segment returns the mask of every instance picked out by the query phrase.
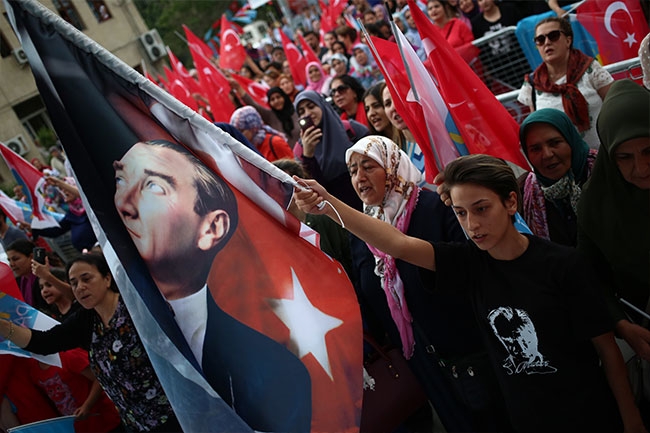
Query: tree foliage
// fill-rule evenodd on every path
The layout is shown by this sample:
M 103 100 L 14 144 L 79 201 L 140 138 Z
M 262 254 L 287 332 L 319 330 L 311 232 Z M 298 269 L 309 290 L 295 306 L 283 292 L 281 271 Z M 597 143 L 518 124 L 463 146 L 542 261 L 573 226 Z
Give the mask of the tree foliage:
M 231 1 L 217 0 L 133 0 L 148 27 L 157 29 L 165 44 L 169 46 L 172 51 L 186 66 L 191 64 L 191 56 L 184 40 L 185 36 L 182 26 L 184 24 L 190 28 L 197 36 L 202 37 L 215 21 L 219 19 L 229 5 Z

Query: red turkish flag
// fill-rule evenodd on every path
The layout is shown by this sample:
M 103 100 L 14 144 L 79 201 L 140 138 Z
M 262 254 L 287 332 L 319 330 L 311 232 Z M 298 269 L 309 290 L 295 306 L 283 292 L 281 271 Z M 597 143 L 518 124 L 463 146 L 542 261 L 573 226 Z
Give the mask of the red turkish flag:
M 321 12 L 322 12 L 321 17 L 321 32 L 326 33 L 332 31 L 336 28 L 335 17 L 332 17 L 330 9 L 326 3 L 322 0 L 319 0 L 319 4 Z
M 305 68 L 307 63 L 305 58 L 293 41 L 292 42 L 280 28 L 279 31 L 282 43 L 291 71 L 292 76 L 295 84 L 300 85 L 304 87 L 306 84 L 306 77 Z
M 240 70 L 246 58 L 246 52 L 237 33 L 224 14 L 221 20 L 221 28 L 220 39 L 221 43 L 219 65 L 223 69 L 238 71 Z
M 428 141 L 418 144 L 426 158 L 433 157 L 436 168 L 441 170 L 447 164 L 459 157 L 460 153 L 453 141 L 445 123 L 450 114 L 429 71 L 427 70 L 406 38 L 395 24 L 393 31 L 401 49 L 403 62 L 408 70 L 411 86 L 411 95 L 407 95 L 407 102 L 415 101 L 420 105 L 428 133 Z M 431 163 L 425 159 L 427 181 L 432 182 L 437 172 L 430 173 L 433 168 Z M 458 131 L 454 127 L 454 132 Z
M 167 78 L 167 85 L 166 90 L 173 96 L 187 106 L 195 111 L 198 111 L 198 105 L 192 95 L 192 93 L 189 88 L 176 72 L 163 65 L 163 69 Z
M 323 0 L 319 0 L 319 4 L 321 11 L 321 30 L 324 32 L 334 31 L 337 26 L 336 21 L 338 17 L 342 14 L 348 5 L 346 0 L 333 0 L 326 4 Z
M 29 58 L 43 63 L 43 68 L 34 68 L 41 97 L 49 110 L 67 114 L 52 117 L 93 213 L 94 227 L 110 251 L 109 264 L 117 278 L 128 308 L 143 306 L 147 310 L 131 316 L 137 329 L 153 337 L 142 341 L 149 353 L 169 346 L 169 357 L 151 356 L 151 361 L 174 407 L 201 408 L 201 417 L 191 411 L 179 411 L 178 418 L 185 431 L 281 431 L 358 432 L 363 388 L 363 347 L 361 319 L 356 293 L 340 265 L 297 234 L 309 229 L 286 211 L 295 184 L 290 177 L 213 125 L 198 116 L 187 116 L 182 105 L 100 47 L 88 54 L 89 39 L 83 33 L 69 41 L 69 27 L 63 20 L 44 15 L 44 24 L 25 10 L 11 10 L 20 33 L 31 48 Z M 121 160 L 134 145 L 143 149 L 143 142 L 158 139 L 174 141 L 177 151 L 187 150 L 198 159 L 196 169 L 163 171 L 172 180 L 194 180 L 198 165 L 213 172 L 232 188 L 238 212 L 231 214 L 224 234 L 219 224 L 219 246 L 210 245 L 210 254 L 216 254 L 207 278 L 196 279 L 198 269 L 188 269 L 186 283 L 208 293 L 196 299 L 208 308 L 207 317 L 198 314 L 181 322 L 206 326 L 204 349 L 215 345 L 214 335 L 238 337 L 221 350 L 193 351 L 146 264 L 116 210 L 113 161 Z M 199 52 L 193 53 L 197 67 L 211 85 L 223 84 L 224 78 Z M 78 81 L 79 92 L 66 91 L 70 75 L 89 77 Z M 263 380 L 277 378 L 276 372 L 283 377 L 282 385 L 296 390 L 287 392 Z M 155 171 L 153 158 L 144 157 L 140 162 Z M 161 224 L 179 214 L 158 215 Z M 225 325 L 217 330 L 208 328 L 210 321 Z M 66 68 L 55 67 L 59 60 L 66 59 Z M 230 408 L 224 400 L 237 398 Z M 21 2 L 10 2 L 10 7 L 20 7 Z M 223 400 L 213 394 L 221 391 Z M 277 406 L 282 412 L 269 409 Z
M 5 161 L 16 181 L 22 188 L 27 198 L 27 203 L 32 209 L 32 214 L 31 227 L 41 229 L 51 227 L 59 227 L 58 222 L 50 215 L 43 212 L 45 205 L 44 193 L 45 187 L 45 180 L 44 175 L 29 162 L 4 144 L 0 143 L 0 154 Z
M 434 155 L 431 146 L 423 145 L 430 142 L 426 119 L 424 115 L 422 106 L 417 102 L 407 100 L 411 87 L 397 44 L 386 40 L 371 36 L 368 45 L 373 56 L 383 75 L 386 79 L 386 84 L 390 92 L 396 110 L 405 122 L 409 130 L 413 135 L 425 157 L 425 170 L 427 181 L 431 182 L 438 172 Z
M 200 38 L 193 33 L 187 26 L 183 24 L 183 27 L 188 43 L 194 50 L 199 52 L 208 59 L 214 58 L 214 53 L 210 47 Z
M 408 0 L 412 14 L 429 58 L 423 63 L 437 80 L 440 92 L 443 97 L 470 154 L 486 154 L 507 160 L 525 169 L 529 169 L 529 165 L 519 146 L 519 125 L 457 52 L 419 9 L 412 0 Z
M 294 217 L 286 213 L 284 225 L 272 219 L 250 200 L 238 195 L 239 221 L 237 230 L 214 262 L 208 281 L 208 286 L 218 305 L 231 316 L 285 346 L 301 360 L 308 370 L 311 379 L 312 411 L 311 432 L 340 432 L 357 433 L 362 395 L 362 385 L 358 375 L 362 369 L 359 308 L 350 283 L 341 265 L 296 235 L 299 228 Z
M 632 58 L 637 57 L 640 43 L 645 36 L 650 31 L 639 0 L 587 0 L 576 9 L 578 20 L 596 40 L 599 50 L 599 54 L 603 64 L 609 64 Z
M 235 109 L 234 105 L 229 96 L 230 86 L 227 80 L 217 68 L 208 61 L 201 53 L 196 51 L 190 45 L 189 49 L 195 64 L 199 78 L 199 82 L 203 89 L 203 93 L 208 99 L 210 103 L 210 111 L 215 122 L 229 122 L 231 116 Z
M 260 105 L 266 108 L 269 108 L 268 102 L 267 93 L 269 89 L 268 85 L 247 78 L 234 73 L 230 76 L 240 84 L 247 93 Z
M 309 45 L 305 40 L 302 34 L 298 33 L 298 38 L 307 64 L 313 62 L 317 62 L 321 64 L 320 60 Z
M 167 46 L 167 51 L 170 62 L 172 68 L 175 72 L 177 78 L 181 80 L 185 87 L 192 93 L 200 93 L 201 90 L 196 80 L 193 78 L 185 67 L 169 48 Z

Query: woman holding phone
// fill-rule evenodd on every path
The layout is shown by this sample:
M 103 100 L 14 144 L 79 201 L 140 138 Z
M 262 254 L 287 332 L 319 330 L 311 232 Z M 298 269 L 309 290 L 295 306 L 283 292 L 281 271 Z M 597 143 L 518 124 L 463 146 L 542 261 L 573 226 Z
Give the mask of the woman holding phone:
M 303 91 L 296 97 L 295 104 L 296 110 L 300 118 L 301 132 L 299 141 L 293 149 L 296 157 L 310 176 L 337 193 L 344 202 L 357 209 L 362 209 L 362 204 L 349 181 L 349 176 L 345 159 L 345 152 L 355 142 L 368 134 L 368 128 L 353 120 L 341 120 L 333 108 L 321 95 L 314 91 Z

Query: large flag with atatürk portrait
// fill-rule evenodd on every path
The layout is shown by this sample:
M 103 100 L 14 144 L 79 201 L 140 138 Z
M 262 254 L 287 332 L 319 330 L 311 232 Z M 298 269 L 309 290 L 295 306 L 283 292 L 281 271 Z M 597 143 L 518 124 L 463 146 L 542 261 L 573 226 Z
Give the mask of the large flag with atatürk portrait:
M 362 393 L 362 337 L 359 307 L 352 287 L 340 264 L 331 259 L 306 239 L 318 237 L 286 211 L 295 184 L 287 175 L 182 104 L 34 0 L 5 1 L 8 16 L 27 55 L 40 92 L 75 173 L 89 216 L 123 297 L 167 395 L 185 431 L 277 431 L 358 432 Z

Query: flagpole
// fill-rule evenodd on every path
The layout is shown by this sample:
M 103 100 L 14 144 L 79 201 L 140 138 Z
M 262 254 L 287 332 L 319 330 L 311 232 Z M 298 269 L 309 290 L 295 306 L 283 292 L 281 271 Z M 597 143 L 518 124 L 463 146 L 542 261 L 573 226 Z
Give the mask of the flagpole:
M 561 17 L 562 18 L 566 16 L 574 11 L 584 3 L 586 2 L 586 0 L 582 0 L 582 1 L 572 4 L 571 7 L 562 14 Z
M 177 30 L 174 30 L 174 34 L 178 37 L 187 45 L 189 44 L 188 40 L 181 35 Z
M 395 23 L 391 14 L 390 19 L 390 26 L 394 36 L 395 36 L 397 46 L 404 65 L 412 92 L 416 101 L 420 104 L 420 97 L 417 90 L 417 87 L 414 83 L 411 70 L 405 58 L 401 39 L 396 32 L 402 32 Z M 428 127 L 425 127 L 434 158 L 434 162 L 439 172 L 442 172 L 444 168 L 440 156 L 437 152 L 433 137 Z
M 374 55 L 377 62 L 381 64 L 383 71 L 387 70 L 373 43 L 370 36 L 367 31 L 360 18 L 357 18 L 357 21 L 364 36 L 366 40 L 366 43 Z M 390 76 L 385 76 L 385 80 L 390 82 L 393 86 L 393 88 L 396 88 L 396 85 Z

